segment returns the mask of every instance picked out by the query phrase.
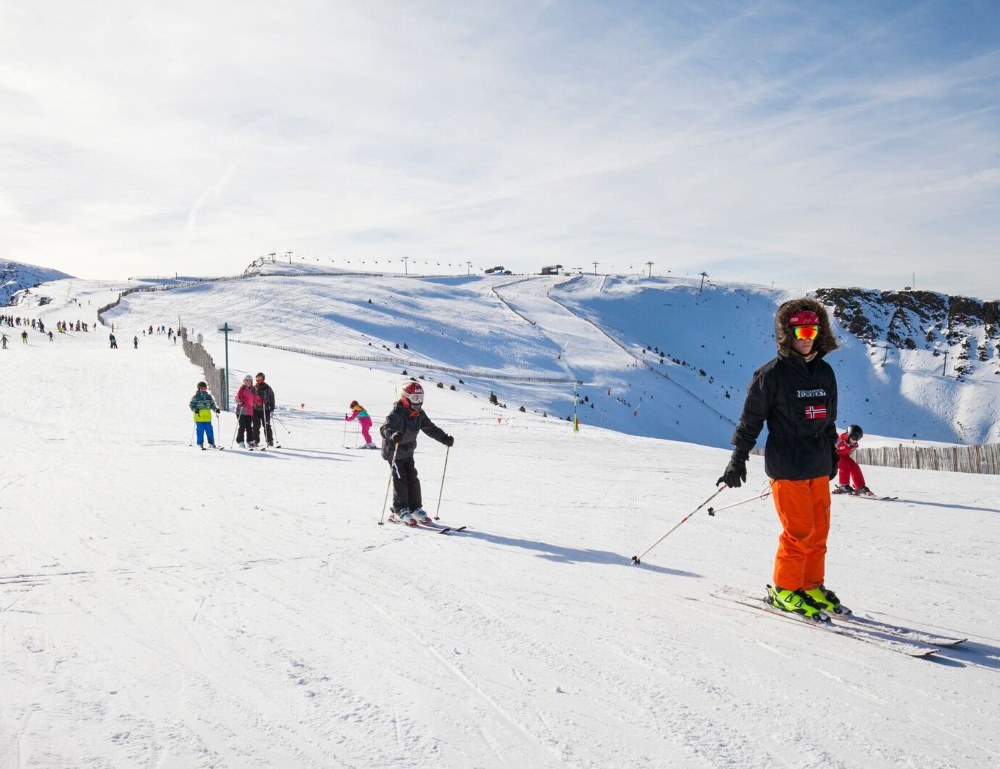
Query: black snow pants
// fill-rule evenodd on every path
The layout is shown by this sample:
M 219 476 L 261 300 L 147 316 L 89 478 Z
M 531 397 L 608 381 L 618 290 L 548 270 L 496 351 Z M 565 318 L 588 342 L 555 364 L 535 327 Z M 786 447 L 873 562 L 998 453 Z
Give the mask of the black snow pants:
M 392 509 L 397 513 L 405 509 L 414 510 L 422 507 L 422 500 L 421 487 L 413 456 L 403 459 L 397 458 L 392 464 L 393 504 Z

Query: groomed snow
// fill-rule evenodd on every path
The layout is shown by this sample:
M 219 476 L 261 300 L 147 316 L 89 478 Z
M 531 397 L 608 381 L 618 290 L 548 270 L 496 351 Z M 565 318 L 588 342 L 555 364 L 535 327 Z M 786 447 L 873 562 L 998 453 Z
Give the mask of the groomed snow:
M 338 285 L 296 278 L 229 282 L 130 297 L 112 313 L 121 350 L 108 350 L 108 328 L 21 340 L 7 327 L 0 497 L 0 769 L 56 767 L 420 767 L 453 769 L 523 767 L 986 769 L 1000 764 L 1000 637 L 996 619 L 1000 611 L 1000 478 L 866 467 L 868 484 L 898 502 L 835 498 L 827 580 L 850 605 L 970 639 L 923 661 L 719 602 L 709 594 L 721 584 L 760 590 L 769 579 L 778 530 L 770 499 L 757 499 L 713 516 L 698 512 L 635 566 L 629 561 L 709 497 L 728 456 L 727 450 L 610 431 L 584 422 L 577 434 L 565 420 L 488 404 L 488 383 L 457 384 L 458 376 L 427 372 L 427 413 L 457 441 L 451 451 L 423 436 L 416 456 L 428 509 L 469 531 L 449 536 L 379 524 L 389 473 L 377 452 L 356 451 L 357 433 L 342 417 L 355 398 L 380 422 L 403 380 L 398 367 L 330 360 L 233 342 L 229 349 L 233 380 L 263 370 L 277 393 L 280 450 L 203 452 L 193 446 L 189 401 L 202 374 L 165 335 L 143 336 L 141 328 L 183 320 L 204 335 L 217 362 L 224 360 L 218 323 L 240 323 L 242 339 L 355 352 L 369 341 L 404 341 L 426 359 L 557 376 L 584 374 L 593 395 L 634 378 L 583 355 L 604 343 L 580 337 L 559 356 L 564 335 L 581 333 L 573 318 L 494 327 L 483 307 L 501 304 L 485 282 L 410 282 L 374 296 L 375 281 L 347 300 L 381 303 L 388 332 L 340 322 L 336 305 L 316 301 L 318 290 L 334 298 Z M 47 284 L 53 303 L 14 309 L 32 318 L 94 322 L 95 310 L 126 285 L 68 280 Z M 761 462 L 754 458 L 747 487 L 721 493 L 717 506 L 753 497 L 766 488 Z M 539 401 L 572 403 L 572 390 L 521 387 Z M 539 297 L 510 286 L 505 297 L 517 311 L 540 307 Z M 434 314 L 439 291 L 467 297 L 446 318 Z M 503 365 L 480 350 L 491 334 L 505 335 Z M 224 412 L 218 440 L 230 447 L 236 420 Z M 740 359 L 742 381 L 760 360 Z

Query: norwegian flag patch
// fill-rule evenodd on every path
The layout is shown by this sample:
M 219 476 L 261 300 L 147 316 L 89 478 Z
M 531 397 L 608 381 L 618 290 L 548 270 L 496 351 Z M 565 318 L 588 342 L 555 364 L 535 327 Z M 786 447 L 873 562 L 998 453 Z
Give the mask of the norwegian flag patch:
M 811 405 L 805 407 L 805 416 L 807 420 L 825 419 L 827 415 L 827 410 L 825 405 Z

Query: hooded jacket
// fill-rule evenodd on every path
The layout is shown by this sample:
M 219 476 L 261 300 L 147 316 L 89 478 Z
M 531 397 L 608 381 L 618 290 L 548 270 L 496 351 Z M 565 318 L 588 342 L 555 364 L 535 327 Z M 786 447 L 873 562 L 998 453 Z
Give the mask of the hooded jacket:
M 837 418 L 837 386 L 835 374 L 823 358 L 839 346 L 833 334 L 827 313 L 822 304 L 810 297 L 787 301 L 778 308 L 775 318 L 775 335 L 778 355 L 755 372 L 751 380 L 739 422 L 732 438 L 736 455 L 747 458 L 766 422 L 768 429 L 765 451 L 765 474 L 775 480 L 803 480 L 830 476 L 836 467 Z M 799 310 L 811 310 L 819 317 L 820 329 L 813 346 L 814 358 L 809 362 L 793 350 L 794 337 L 788 324 L 790 316 Z

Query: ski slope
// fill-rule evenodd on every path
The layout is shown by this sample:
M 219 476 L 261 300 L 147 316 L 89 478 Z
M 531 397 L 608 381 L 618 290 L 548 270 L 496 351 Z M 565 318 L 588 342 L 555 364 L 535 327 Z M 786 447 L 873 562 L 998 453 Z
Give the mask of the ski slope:
M 221 414 L 218 453 L 191 447 L 193 425 L 186 405 L 202 375 L 164 335 L 142 336 L 142 328 L 185 320 L 222 361 L 218 323 L 239 323 L 243 339 L 355 352 L 371 343 L 385 355 L 402 355 L 391 342 L 408 342 L 406 354 L 520 375 L 583 373 L 596 393 L 622 374 L 560 348 L 578 327 L 534 290 L 453 279 L 429 285 L 375 280 L 353 286 L 294 278 L 228 282 L 128 297 L 111 313 L 121 350 L 108 350 L 107 328 L 14 342 L 2 355 L 6 383 L 0 419 L 5 431 L 0 477 L 0 769 L 56 767 L 435 767 L 644 767 L 752 769 L 783 767 L 988 769 L 1000 761 L 996 714 L 1000 708 L 1000 566 L 1000 478 L 866 467 L 868 484 L 900 502 L 835 498 L 827 581 L 849 605 L 970 639 L 922 661 L 720 602 L 710 594 L 724 584 L 757 591 L 769 580 L 778 529 L 759 459 L 751 459 L 748 487 L 722 492 L 715 506 L 751 500 L 710 517 L 702 509 L 634 566 L 630 560 L 708 498 L 727 459 L 727 450 L 601 429 L 586 422 L 576 434 L 565 420 L 488 404 L 486 380 L 457 385 L 457 375 L 425 373 L 427 413 L 457 441 L 451 451 L 423 436 L 416 454 L 427 508 L 468 531 L 452 536 L 379 524 L 389 475 L 377 452 L 357 451 L 357 429 L 342 418 L 355 398 L 380 422 L 404 379 L 397 366 L 322 358 L 231 342 L 232 379 L 263 370 L 277 394 L 280 450 L 250 453 L 231 449 L 236 419 Z M 47 322 L 87 320 L 127 283 L 58 281 L 49 305 L 18 308 Z M 553 399 L 566 388 L 513 383 L 502 394 Z M 487 352 L 483 339 L 504 337 L 505 358 Z M 500 297 L 537 322 L 517 320 Z M 511 323 L 496 327 L 493 312 L 509 313 Z

